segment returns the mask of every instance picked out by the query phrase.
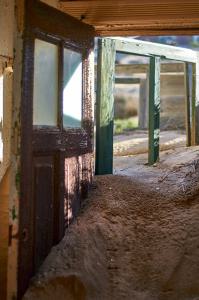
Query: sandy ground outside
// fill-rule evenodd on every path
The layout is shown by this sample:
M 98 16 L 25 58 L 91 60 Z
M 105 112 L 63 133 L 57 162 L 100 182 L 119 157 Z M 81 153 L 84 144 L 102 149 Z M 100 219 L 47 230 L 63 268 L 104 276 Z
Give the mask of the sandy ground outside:
M 197 159 L 198 151 L 198 147 L 184 147 L 182 148 L 172 149 L 160 152 L 160 161 L 152 166 L 148 166 L 148 154 L 144 153 L 139 155 L 115 156 L 114 159 L 114 169 L 113 171 L 115 175 L 123 175 L 132 177 L 139 181 L 143 182 L 147 181 L 149 183 L 154 184 L 162 175 L 165 180 L 169 176 L 167 175 L 175 174 L 176 170 L 181 170 L 184 165 L 190 164 L 194 164 Z M 184 177 L 184 173 L 182 173 L 182 177 Z
M 96 176 L 89 198 L 84 202 L 79 216 L 67 231 L 61 243 L 53 248 L 37 275 L 33 280 L 29 289 L 24 298 L 30 300 L 61 299 L 116 300 L 199 300 L 199 183 L 199 147 L 191 147 L 174 151 L 170 150 L 161 153 L 161 162 L 152 167 L 143 164 L 148 154 L 137 155 L 136 171 L 132 171 L 130 161 L 131 157 L 115 166 L 115 172 L 121 175 Z

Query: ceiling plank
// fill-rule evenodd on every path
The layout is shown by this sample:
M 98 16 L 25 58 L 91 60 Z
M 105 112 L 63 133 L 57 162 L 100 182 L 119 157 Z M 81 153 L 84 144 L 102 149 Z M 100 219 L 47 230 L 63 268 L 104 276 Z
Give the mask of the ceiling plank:
M 107 1 L 101 0 L 100 1 L 94 0 L 72 0 L 74 1 L 67 0 L 61 1 L 59 5 L 61 10 L 88 24 L 93 25 L 98 33 L 110 35 L 112 33 L 114 35 L 119 32 L 123 34 L 127 31 L 128 35 L 132 32 L 141 30 L 157 31 L 162 31 L 166 30 L 165 33 L 174 28 L 180 32 L 185 29 L 191 31 L 199 33 L 199 0 L 190 0 L 189 2 L 184 0 L 133 0 L 135 1 L 125 0 L 121 1 L 117 0 L 112 1 L 108 0 Z
M 142 3 L 145 4 L 147 3 L 148 4 L 154 3 L 159 4 L 163 3 L 168 4 L 172 4 L 174 5 L 184 3 L 190 3 L 190 2 L 198 4 L 198 0 L 193 0 L 189 2 L 190 1 L 184 0 L 142 0 Z M 102 2 L 109 3 L 107 2 L 114 4 L 118 2 L 119 3 L 121 3 L 121 0 L 60 0 L 60 2 L 89 2 L 102 3 Z M 140 0 L 123 0 L 122 3 L 133 4 L 140 4 Z

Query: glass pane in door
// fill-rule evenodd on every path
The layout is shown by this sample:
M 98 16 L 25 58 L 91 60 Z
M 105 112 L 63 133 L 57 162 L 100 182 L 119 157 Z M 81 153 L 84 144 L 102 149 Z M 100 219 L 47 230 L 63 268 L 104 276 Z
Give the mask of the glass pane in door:
M 37 39 L 35 41 L 34 66 L 34 78 L 33 101 L 33 125 L 38 125 L 57 126 L 58 101 L 58 46 L 48 42 Z
M 82 113 L 82 55 L 75 51 L 64 48 L 64 76 L 63 99 L 63 126 L 66 128 L 70 128 L 81 127 Z

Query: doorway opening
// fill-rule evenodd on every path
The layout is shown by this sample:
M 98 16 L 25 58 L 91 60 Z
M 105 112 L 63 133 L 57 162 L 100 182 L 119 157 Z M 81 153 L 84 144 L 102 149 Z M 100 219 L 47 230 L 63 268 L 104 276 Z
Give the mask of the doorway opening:
M 147 152 L 148 146 L 148 126 L 147 122 L 148 114 L 148 108 L 147 104 L 148 94 L 148 73 L 149 59 L 148 57 L 132 55 L 120 53 L 116 53 L 115 78 L 114 101 L 114 127 L 113 150 L 113 171 L 116 163 L 117 167 L 117 160 L 122 156 L 134 155 Z
M 196 51 L 198 47 L 198 40 L 196 36 L 187 37 L 179 36 L 172 36 L 170 37 L 140 37 L 123 39 L 119 38 L 113 39 L 109 38 L 110 43 L 115 41 L 115 45 L 105 45 L 102 40 L 103 46 L 108 49 L 106 55 L 111 56 L 111 60 L 115 60 L 113 66 L 107 65 L 108 71 L 112 66 L 112 83 L 110 83 L 111 76 L 103 79 L 110 88 L 107 91 L 106 97 L 108 104 L 103 106 L 103 92 L 100 93 L 99 89 L 103 89 L 103 81 L 100 81 L 103 69 L 98 66 L 97 119 L 98 124 L 101 117 L 100 123 L 101 133 L 97 124 L 96 163 L 96 174 L 111 174 L 109 173 L 121 174 L 121 170 L 126 170 L 126 163 L 124 167 L 120 166 L 122 157 L 128 160 L 127 169 L 129 169 L 129 159 L 131 162 L 140 155 L 143 158 L 138 163 L 144 165 L 155 165 L 160 160 L 164 160 L 165 153 L 172 153 L 175 149 L 198 144 L 197 139 L 197 116 L 195 112 L 197 105 L 196 81 L 197 65 Z M 113 145 L 113 149 L 111 154 L 111 133 L 114 132 Z M 102 164 L 98 161 L 101 152 L 105 158 Z M 103 61 L 104 58 L 98 54 L 98 63 Z M 100 112 L 98 111 L 100 106 L 102 108 Z M 113 158 L 111 162 L 111 155 Z

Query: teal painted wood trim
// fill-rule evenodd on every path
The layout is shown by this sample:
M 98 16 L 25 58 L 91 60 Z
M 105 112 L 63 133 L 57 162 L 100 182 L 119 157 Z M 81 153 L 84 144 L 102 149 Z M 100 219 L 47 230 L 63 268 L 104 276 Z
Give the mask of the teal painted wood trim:
M 123 77 L 116 77 L 115 80 L 115 84 L 140 84 L 140 78 Z
M 195 105 L 194 109 L 195 119 L 195 145 L 199 145 L 199 52 L 197 52 L 197 61 L 195 65 Z
M 167 59 L 185 62 L 190 62 L 195 63 L 197 60 L 197 52 L 193 50 L 184 48 L 166 45 L 151 42 L 143 41 L 135 39 L 115 37 L 116 38 L 112 38 L 116 41 L 116 51 L 120 52 L 133 54 L 151 57 L 152 56 L 158 56 L 162 58 Z
M 150 57 L 149 76 L 149 142 L 148 161 L 149 165 L 153 164 L 159 160 L 159 145 L 160 123 L 160 58 L 158 57 Z
M 185 118 L 186 136 L 186 145 L 187 147 L 191 146 L 192 142 L 191 144 L 191 103 L 192 85 L 192 64 L 190 63 L 185 63 L 184 66 L 184 73 L 185 91 Z
M 192 83 L 192 108 L 191 115 L 192 121 L 191 140 L 192 145 L 199 145 L 199 59 L 198 62 L 195 64 L 193 64 Z
M 196 65 L 194 64 L 192 64 L 192 95 L 191 112 L 191 128 L 192 126 L 191 133 L 191 145 L 195 145 L 196 144 L 195 137 L 195 115 L 196 109 L 195 111 L 196 94 Z
M 98 52 L 97 85 L 96 110 L 96 150 L 95 175 L 112 174 L 113 170 L 113 140 L 114 106 L 114 92 L 113 94 L 115 79 L 115 58 L 116 54 L 115 45 L 115 41 L 110 39 L 99 39 L 98 44 Z

